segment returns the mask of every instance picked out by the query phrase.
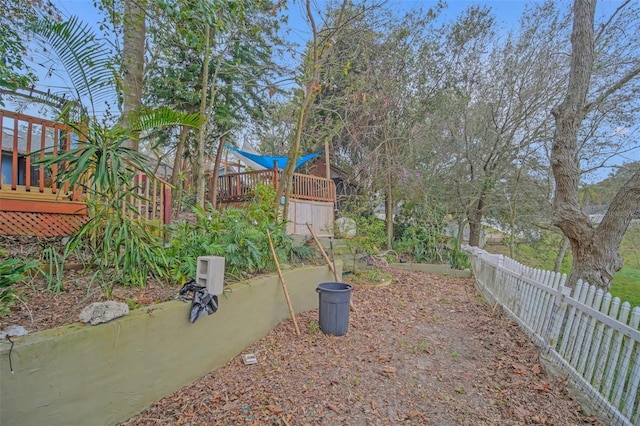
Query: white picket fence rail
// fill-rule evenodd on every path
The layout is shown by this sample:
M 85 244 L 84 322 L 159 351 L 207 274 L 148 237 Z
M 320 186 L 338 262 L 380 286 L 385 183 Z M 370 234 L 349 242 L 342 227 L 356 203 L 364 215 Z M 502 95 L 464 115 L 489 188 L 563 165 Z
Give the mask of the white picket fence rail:
M 564 371 L 580 389 L 597 415 L 608 424 L 640 426 L 639 388 L 640 384 L 640 306 L 632 309 L 628 302 L 621 303 L 620 299 L 584 282 L 579 282 L 574 290 L 564 286 L 567 275 L 528 267 L 502 255 L 494 255 L 475 247 L 467 247 L 474 275 L 478 286 L 487 299 L 502 306 L 507 314 L 514 319 L 541 349 L 544 356 Z

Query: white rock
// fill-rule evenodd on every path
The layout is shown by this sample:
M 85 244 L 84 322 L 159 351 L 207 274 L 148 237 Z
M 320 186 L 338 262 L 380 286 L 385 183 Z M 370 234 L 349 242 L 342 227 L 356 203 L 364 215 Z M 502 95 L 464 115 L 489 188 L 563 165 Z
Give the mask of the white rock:
M 19 325 L 12 325 L 10 326 L 4 330 L 0 331 L 0 339 L 4 339 L 8 337 L 6 336 L 13 337 L 17 337 L 22 336 L 28 334 L 28 331 L 23 327 Z
M 338 237 L 347 238 L 347 239 L 355 237 L 357 232 L 356 225 L 355 221 L 352 219 L 343 217 L 336 220 L 335 223 L 336 229 L 338 232 Z
M 79 316 L 80 321 L 94 325 L 107 322 L 119 317 L 129 314 L 129 309 L 127 304 L 121 302 L 109 301 L 104 302 L 96 302 L 84 307 Z

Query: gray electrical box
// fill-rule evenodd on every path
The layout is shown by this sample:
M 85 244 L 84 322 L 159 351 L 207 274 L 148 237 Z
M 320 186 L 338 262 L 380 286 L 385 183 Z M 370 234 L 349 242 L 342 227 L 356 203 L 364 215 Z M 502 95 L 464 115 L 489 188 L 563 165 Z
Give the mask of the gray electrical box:
M 199 256 L 197 260 L 196 280 L 198 285 L 205 286 L 209 293 L 215 295 L 219 295 L 223 293 L 225 258 L 217 256 Z

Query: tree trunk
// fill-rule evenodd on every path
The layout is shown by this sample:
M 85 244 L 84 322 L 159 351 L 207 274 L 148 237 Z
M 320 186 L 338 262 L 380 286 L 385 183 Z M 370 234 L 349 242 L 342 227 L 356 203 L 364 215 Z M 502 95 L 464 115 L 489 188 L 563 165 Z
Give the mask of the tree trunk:
M 171 182 L 174 187 L 178 187 L 182 182 L 182 178 L 180 177 L 182 170 L 183 159 L 185 146 L 187 137 L 191 127 L 186 126 L 182 126 L 181 131 L 176 148 L 175 156 L 173 164 L 173 170 Z
M 146 29 L 143 2 L 139 0 L 124 0 L 123 37 L 123 108 L 122 123 L 123 127 L 128 127 L 130 120 L 130 115 L 139 109 L 142 103 L 142 92 Z M 125 142 L 124 146 L 139 150 L 139 145 L 138 134 L 134 134 L 131 139 Z
M 174 205 L 176 214 L 180 213 L 182 209 L 182 201 L 184 190 L 183 158 L 186 141 L 190 128 L 187 126 L 182 126 L 181 131 L 176 149 L 171 178 L 171 183 L 175 190 Z
M 565 236 L 562 240 L 561 244 L 560 249 L 556 258 L 554 266 L 554 272 L 559 272 L 565 256 L 566 252 L 570 245 L 569 241 Z
M 220 138 L 215 160 L 213 174 L 212 184 L 210 188 L 211 193 L 210 197 L 213 208 L 217 208 L 217 199 L 218 179 L 222 157 L 223 150 L 225 141 L 225 137 L 223 134 Z
M 392 189 L 390 183 L 386 184 L 385 197 L 385 212 L 386 234 L 387 237 L 386 246 L 387 251 L 392 249 L 393 235 L 393 202 Z M 387 179 L 388 181 L 391 179 Z
M 605 290 L 609 290 L 613 276 L 623 267 L 623 260 L 619 253 L 620 244 L 634 215 L 640 206 L 640 171 L 638 171 L 623 185 L 614 198 L 601 222 L 593 232 L 590 240 L 574 242 L 572 248 L 574 259 L 573 267 L 569 279 L 571 286 L 580 279 Z
M 204 171 L 205 165 L 205 145 L 208 120 L 200 127 L 196 153 L 195 164 L 195 170 L 194 183 L 196 191 L 196 205 L 204 208 L 205 202 L 205 175 Z M 208 88 L 208 83 L 210 47 L 210 26 L 207 24 L 205 32 L 205 45 L 202 81 L 201 96 L 200 112 L 203 117 L 206 117 L 206 112 Z
M 473 247 L 480 247 L 480 239 L 482 227 L 481 223 L 483 217 L 485 205 L 486 205 L 485 201 L 486 193 L 481 193 L 476 203 L 474 208 L 469 212 L 468 216 L 468 220 L 470 229 L 469 240 L 469 245 Z
M 601 223 L 597 229 L 590 223 L 588 217 L 581 211 L 578 198 L 578 186 L 580 175 L 578 160 L 576 154 L 578 129 L 589 110 L 597 105 L 586 103 L 595 58 L 594 49 L 594 26 L 595 0 L 576 0 L 573 7 L 574 17 L 572 35 L 572 50 L 568 89 L 563 102 L 552 110 L 556 123 L 551 158 L 552 169 L 556 183 L 555 192 L 553 221 L 561 230 L 570 243 L 573 256 L 573 265 L 568 284 L 572 288 L 580 279 L 605 290 L 609 289 L 613 276 L 622 266 L 622 260 L 618 252 L 620 242 L 640 201 L 638 172 L 623 186 L 614 199 Z
M 393 234 L 393 208 L 394 204 L 393 199 L 393 177 L 391 164 L 387 164 L 386 182 L 385 189 L 385 217 L 386 229 L 387 243 L 386 250 L 392 250 Z M 391 155 L 388 140 L 386 136 L 386 132 L 384 132 L 386 141 L 384 143 L 386 161 L 390 163 Z
M 320 55 L 320 42 L 315 20 L 311 7 L 311 0 L 305 0 L 306 17 L 311 27 L 312 35 L 312 45 L 311 72 L 306 86 L 303 86 L 303 97 L 299 113 L 293 142 L 288 154 L 287 164 L 282 173 L 277 190 L 275 201 L 275 206 L 279 206 L 282 198 L 284 195 L 283 215 L 281 220 L 286 221 L 288 218 L 289 200 L 292 188 L 293 175 L 299 155 L 300 145 L 304 128 L 315 98 L 320 89 L 319 87 L 321 63 L 331 54 L 333 43 L 327 43 L 322 50 L 322 55 Z M 338 16 L 335 27 L 338 28 L 342 25 L 344 12 L 349 1 L 343 0 Z
M 289 200 L 293 184 L 293 176 L 298 159 L 303 130 L 315 97 L 315 89 L 317 86 L 317 80 L 313 79 L 308 85 L 306 91 L 304 91 L 302 104 L 300 108 L 293 142 L 289 150 L 287 158 L 287 163 L 282 173 L 277 189 L 275 201 L 275 205 L 279 206 L 281 200 L 284 195 L 283 213 L 282 220 L 286 221 L 288 217 Z
M 456 246 L 459 247 L 461 246 L 464 240 L 464 229 L 466 224 L 465 221 L 464 216 L 463 218 L 462 216 L 457 219 L 458 229 L 456 237 L 457 242 Z

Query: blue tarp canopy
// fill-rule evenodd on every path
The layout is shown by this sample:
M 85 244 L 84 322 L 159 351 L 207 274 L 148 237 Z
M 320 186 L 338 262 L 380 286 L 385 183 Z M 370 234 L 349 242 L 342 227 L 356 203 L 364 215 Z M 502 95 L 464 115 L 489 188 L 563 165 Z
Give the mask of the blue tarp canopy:
M 277 164 L 278 169 L 283 169 L 286 167 L 287 157 L 270 156 L 261 155 L 241 150 L 232 146 L 226 145 L 226 148 L 232 151 L 250 166 L 259 170 L 269 169 L 268 170 L 274 169 L 274 165 Z M 304 163 L 316 157 L 322 153 L 322 151 L 309 154 L 300 157 L 296 164 L 295 170 L 298 168 Z

